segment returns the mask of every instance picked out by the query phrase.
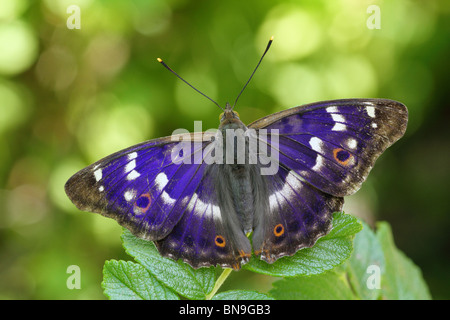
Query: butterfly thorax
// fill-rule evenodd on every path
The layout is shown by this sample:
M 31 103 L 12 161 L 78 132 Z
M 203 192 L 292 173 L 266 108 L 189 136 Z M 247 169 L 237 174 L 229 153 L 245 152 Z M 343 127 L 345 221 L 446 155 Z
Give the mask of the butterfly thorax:
M 239 115 L 235 110 L 234 112 L 228 102 L 224 111 L 220 116 L 220 123 L 216 139 L 221 140 L 223 148 L 223 156 L 224 164 L 237 165 L 248 163 L 248 138 L 246 135 L 247 128 L 244 123 L 240 120 Z

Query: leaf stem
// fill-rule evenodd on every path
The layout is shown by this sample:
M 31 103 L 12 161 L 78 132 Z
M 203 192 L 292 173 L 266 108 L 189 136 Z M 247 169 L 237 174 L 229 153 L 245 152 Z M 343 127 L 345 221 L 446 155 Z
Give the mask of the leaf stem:
M 217 292 L 222 285 L 233 270 L 234 269 L 229 268 L 225 268 L 217 280 L 211 292 L 207 295 L 206 296 L 206 300 L 211 300 L 212 298 Z

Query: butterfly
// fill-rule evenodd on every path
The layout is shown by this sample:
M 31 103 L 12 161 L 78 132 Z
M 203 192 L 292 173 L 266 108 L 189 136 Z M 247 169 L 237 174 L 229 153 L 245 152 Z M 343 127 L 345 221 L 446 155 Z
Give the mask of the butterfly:
M 404 135 L 408 120 L 408 110 L 402 103 L 386 99 L 340 99 L 313 103 L 292 108 L 266 116 L 246 126 L 228 102 L 221 116 L 218 130 L 192 133 L 183 132 L 141 143 L 110 155 L 81 170 L 70 178 L 65 185 L 66 194 L 80 210 L 99 213 L 115 220 L 138 237 L 154 242 L 161 255 L 176 260 L 181 259 L 195 268 L 217 265 L 238 270 L 254 254 L 270 264 L 284 256 L 292 255 L 302 248 L 311 247 L 331 229 L 332 213 L 342 211 L 345 196 L 355 193 L 366 179 L 376 160 L 385 150 Z M 272 38 L 263 55 L 268 51 Z

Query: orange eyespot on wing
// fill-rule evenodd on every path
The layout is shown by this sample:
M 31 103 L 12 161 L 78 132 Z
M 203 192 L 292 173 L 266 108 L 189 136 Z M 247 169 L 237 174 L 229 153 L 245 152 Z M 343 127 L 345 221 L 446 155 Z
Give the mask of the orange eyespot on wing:
M 145 193 L 145 194 L 140 195 L 136 200 L 134 204 L 135 212 L 144 213 L 150 208 L 151 204 L 151 196 L 149 193 Z
M 350 162 L 353 157 L 349 152 L 341 148 L 337 148 L 333 150 L 333 156 L 336 161 L 342 165 L 347 166 Z
M 219 235 L 218 234 L 215 238 L 215 242 L 216 246 L 224 248 L 226 244 L 226 242 L 223 236 Z
M 278 237 L 284 234 L 284 226 L 281 224 L 279 224 L 274 227 L 273 232 L 276 237 Z

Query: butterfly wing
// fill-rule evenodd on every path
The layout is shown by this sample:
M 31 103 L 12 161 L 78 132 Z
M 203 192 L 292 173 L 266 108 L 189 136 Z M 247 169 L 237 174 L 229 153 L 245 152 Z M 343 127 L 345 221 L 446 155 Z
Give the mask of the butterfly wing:
M 406 107 L 399 102 L 383 99 L 346 99 L 314 103 L 286 110 L 261 119 L 250 124 L 249 128 L 259 129 L 278 130 L 279 158 L 279 163 L 295 172 L 311 185 L 324 192 L 336 196 L 346 196 L 355 193 L 367 177 L 377 158 L 391 145 L 403 136 L 407 126 L 408 114 Z M 269 135 L 268 142 L 270 146 L 276 147 Z
M 149 240 L 154 240 L 161 254 L 175 259 L 180 258 L 195 267 L 218 264 L 230 267 L 239 267 L 239 261 L 248 257 L 251 252 L 250 243 L 241 229 L 236 217 L 232 212 L 225 215 L 221 211 L 214 184 L 217 172 L 216 166 L 206 164 L 201 153 L 213 151 L 215 141 L 211 142 L 212 133 L 204 133 L 201 135 L 187 134 L 151 140 L 118 152 L 98 161 L 75 174 L 67 181 L 65 188 L 67 195 L 78 208 L 85 211 L 96 212 L 116 220 L 138 237 Z
M 248 126 L 254 129 L 277 129 L 278 133 L 269 132 L 264 141 L 278 152 L 278 174 L 265 176 L 269 196 L 259 216 L 255 217 L 253 243 L 256 254 L 261 254 L 261 258 L 270 263 L 283 256 L 293 254 L 302 247 L 312 247 L 318 238 L 328 233 L 331 226 L 332 213 L 343 209 L 343 196 L 352 194 L 358 190 L 381 153 L 403 135 L 406 129 L 408 113 L 405 106 L 395 101 L 380 99 L 361 100 L 353 99 L 321 102 L 298 107 L 277 113 L 261 119 Z
M 281 166 L 277 174 L 270 176 L 265 176 L 266 183 L 269 196 L 263 210 L 255 218 L 255 228 L 252 239 L 255 255 L 261 255 L 261 259 L 271 263 L 281 257 L 295 254 L 298 250 L 307 247 L 312 247 L 320 237 L 325 235 L 331 230 L 332 212 L 342 211 L 343 197 L 335 197 L 319 190 L 307 183 L 294 172 Z
M 246 263 L 251 255 L 251 246 L 236 213 L 230 194 L 224 187 L 222 179 L 224 178 L 223 165 L 211 164 L 201 166 L 200 170 L 204 170 L 204 177 L 202 183 L 197 186 L 183 216 L 180 221 L 166 238 L 156 242 L 156 246 L 162 254 L 176 260 L 180 258 L 197 268 L 203 266 L 218 265 L 235 269 L 239 269 L 241 264 Z

